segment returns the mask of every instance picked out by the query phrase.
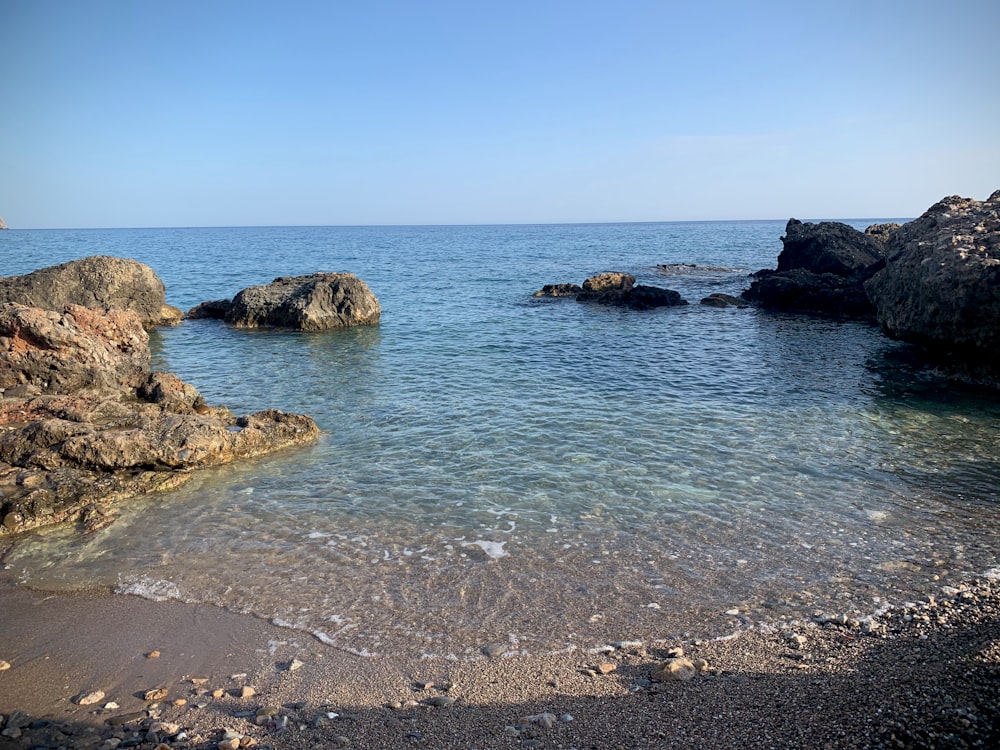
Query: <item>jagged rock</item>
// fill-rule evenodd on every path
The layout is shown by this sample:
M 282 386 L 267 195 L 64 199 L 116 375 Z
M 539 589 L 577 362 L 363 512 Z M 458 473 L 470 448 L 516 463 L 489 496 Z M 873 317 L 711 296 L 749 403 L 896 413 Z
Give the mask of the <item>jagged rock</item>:
M 237 294 L 225 316 L 226 321 L 240 327 L 252 328 L 265 327 L 290 328 L 309 331 L 378 323 L 381 311 L 378 300 L 364 281 L 349 273 L 317 273 L 308 276 L 276 278 L 271 284 L 246 288 Z
M 561 284 L 550 284 L 544 285 L 542 289 L 533 294 L 534 297 L 575 297 L 581 293 L 582 289 L 579 285 L 570 283 L 563 283 Z
M 746 307 L 747 303 L 744 299 L 723 293 L 713 293 L 702 299 L 699 304 L 714 307 Z
M 545 285 L 542 290 L 534 293 L 534 297 L 575 297 L 576 301 L 606 305 L 631 307 L 637 309 L 648 309 L 657 307 L 687 305 L 678 292 L 663 288 L 635 284 L 635 277 L 629 274 L 614 272 L 607 272 L 587 278 L 580 287 L 574 284 L 555 284 Z
M 168 373 L 149 372 L 148 338 L 135 312 L 122 310 L 99 311 L 71 305 L 63 314 L 8 303 L 0 311 L 0 535 L 69 520 L 81 520 L 85 529 L 93 531 L 115 520 L 107 504 L 132 497 L 177 486 L 189 477 L 191 470 L 258 455 L 316 438 L 319 431 L 310 417 L 271 410 L 236 418 L 225 407 L 210 408 L 195 388 Z
M 183 318 L 181 311 L 166 304 L 164 284 L 151 268 L 134 260 L 105 256 L 93 256 L 34 271 L 25 275 L 0 279 L 0 303 L 12 302 L 27 306 L 60 312 L 69 305 L 78 305 L 88 308 L 133 310 L 145 327 L 176 324 Z
M 969 363 L 1000 367 L 1000 193 L 999 189 L 984 202 L 952 195 L 944 198 L 918 218 L 896 229 L 888 240 L 886 265 L 866 283 L 865 289 L 877 308 L 878 322 L 888 336 L 916 344 L 935 352 L 951 354 Z
M 190 309 L 184 316 L 189 319 L 207 319 L 224 320 L 232 304 L 232 300 L 227 299 L 223 300 L 216 300 L 203 302 Z
M 786 234 L 782 237 L 783 249 L 778 258 L 778 270 L 764 270 L 756 273 L 750 287 L 741 296 L 746 300 L 764 309 L 812 313 L 826 316 L 870 319 L 874 318 L 874 310 L 864 290 L 863 284 L 884 262 L 881 246 L 876 239 L 839 222 L 804 223 L 791 218 L 786 227 Z
M 818 274 L 830 273 L 839 276 L 848 277 L 868 268 L 882 259 L 882 252 L 878 242 L 871 237 L 845 224 L 837 222 L 803 223 L 795 219 L 791 219 L 787 222 L 785 235 L 782 239 L 783 249 L 778 258 L 777 271 L 782 272 L 801 269 Z
M 750 287 L 741 295 L 745 300 L 765 309 L 779 311 L 801 312 L 840 318 L 859 318 L 866 319 L 874 317 L 874 309 L 865 293 L 862 278 L 840 276 L 832 273 L 818 274 L 801 269 L 783 272 L 763 271 L 757 273 Z
M 882 223 L 871 225 L 865 229 L 865 234 L 877 243 L 882 251 L 883 255 L 893 232 L 901 226 L 899 223 Z
M 151 361 L 147 335 L 135 312 L 114 309 L 103 312 L 76 305 L 69 305 L 63 313 L 15 304 L 3 304 L 0 308 L 0 389 L 6 396 L 13 387 L 22 386 L 22 392 L 51 394 L 136 388 L 146 376 Z

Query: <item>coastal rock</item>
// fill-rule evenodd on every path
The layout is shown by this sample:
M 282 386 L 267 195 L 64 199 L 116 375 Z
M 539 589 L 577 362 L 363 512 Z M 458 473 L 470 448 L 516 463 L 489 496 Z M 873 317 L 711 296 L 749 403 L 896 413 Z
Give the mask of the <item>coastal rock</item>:
M 137 261 L 109 256 L 92 256 L 35 271 L 25 275 L 0 279 L 0 303 L 13 303 L 59 312 L 71 305 L 79 305 L 87 308 L 131 310 L 137 314 L 144 327 L 178 324 L 183 316 L 180 310 L 166 304 L 164 284 L 151 268 Z
M 791 218 L 787 223 L 784 237 L 782 237 L 783 249 L 778 257 L 777 271 L 782 272 L 800 269 L 819 274 L 830 274 L 847 277 L 868 268 L 882 259 L 882 251 L 877 241 L 870 236 L 840 222 L 803 223 Z
M 862 279 L 842 276 L 830 273 L 818 274 L 802 268 L 783 272 L 769 271 L 758 271 L 749 289 L 742 293 L 743 299 L 763 309 L 778 311 L 801 312 L 837 318 L 854 318 L 869 319 L 874 317 L 874 309 L 864 290 Z
M 237 418 L 223 407 L 209 407 L 196 389 L 170 373 L 151 372 L 147 335 L 134 312 L 114 309 L 102 311 L 71 305 L 63 314 L 9 303 L 0 312 L 0 535 L 65 521 L 80 520 L 87 531 L 101 528 L 115 520 L 108 503 L 178 486 L 196 469 L 251 457 L 316 438 L 319 431 L 310 417 L 271 410 Z
M 582 289 L 579 285 L 570 283 L 562 283 L 560 284 L 552 284 L 544 285 L 542 289 L 533 294 L 534 297 L 575 297 L 581 293 Z
M 885 254 L 885 249 L 892 235 L 901 225 L 897 223 L 882 223 L 871 225 L 865 229 L 864 233 L 877 243 L 883 255 Z
M 150 363 L 148 337 L 135 312 L 114 309 L 103 312 L 76 305 L 69 305 L 63 313 L 15 304 L 3 304 L 0 309 L 0 390 L 6 395 L 9 389 L 22 385 L 22 391 L 38 394 L 65 394 L 77 392 L 135 389 L 145 377 Z
M 306 276 L 277 278 L 270 284 L 246 288 L 237 294 L 225 316 L 226 321 L 239 327 L 252 328 L 266 327 L 289 328 L 307 331 L 316 331 L 342 327 L 378 323 L 381 311 L 378 300 L 364 281 L 349 273 L 316 273 Z
M 188 319 L 205 319 L 224 320 L 228 312 L 232 305 L 232 301 L 228 299 L 203 302 L 190 309 L 184 316 Z
M 999 189 L 985 201 L 952 196 L 944 198 L 918 218 L 895 230 L 888 241 L 886 265 L 866 283 L 865 289 L 877 308 L 878 322 L 889 337 L 916 344 L 935 353 L 946 354 L 974 365 L 980 364 L 995 369 L 1000 367 L 1000 193 Z
M 534 293 L 534 297 L 575 297 L 576 301 L 613 306 L 630 307 L 636 309 L 649 309 L 657 307 L 687 305 L 678 292 L 664 288 L 635 284 L 635 277 L 629 274 L 614 272 L 607 272 L 587 278 L 581 287 L 574 284 L 557 284 L 545 285 L 542 290 Z
M 699 304 L 712 307 L 746 307 L 747 303 L 744 299 L 723 293 L 713 293 L 702 299 Z
M 803 223 L 795 219 L 789 219 L 782 239 L 783 249 L 778 258 L 778 270 L 764 270 L 757 272 L 751 285 L 742 295 L 744 299 L 764 309 L 809 313 L 838 318 L 874 319 L 875 310 L 864 290 L 864 284 L 884 263 L 882 245 L 873 237 L 839 222 Z

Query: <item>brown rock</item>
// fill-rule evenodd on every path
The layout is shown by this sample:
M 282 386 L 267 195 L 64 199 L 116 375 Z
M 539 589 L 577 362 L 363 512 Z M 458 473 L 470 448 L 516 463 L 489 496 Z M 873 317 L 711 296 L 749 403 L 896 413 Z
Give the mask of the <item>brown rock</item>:
M 691 679 L 697 674 L 698 670 L 692 662 L 686 658 L 681 657 L 667 660 L 667 661 L 655 668 L 651 676 L 652 680 L 660 682 L 675 681 L 686 681 Z
M 306 276 L 277 278 L 270 284 L 244 289 L 236 295 L 225 315 L 225 320 L 239 327 L 252 328 L 267 327 L 288 328 L 309 331 L 378 323 L 381 311 L 378 300 L 364 281 L 349 273 L 317 273 Z
M 25 275 L 0 279 L 0 303 L 12 302 L 27 306 L 60 312 L 70 305 L 78 305 L 88 308 L 105 309 L 110 308 L 134 311 L 144 326 L 173 325 L 183 318 L 181 311 L 166 304 L 164 284 L 151 268 L 134 260 L 105 256 L 93 256 L 34 271 Z

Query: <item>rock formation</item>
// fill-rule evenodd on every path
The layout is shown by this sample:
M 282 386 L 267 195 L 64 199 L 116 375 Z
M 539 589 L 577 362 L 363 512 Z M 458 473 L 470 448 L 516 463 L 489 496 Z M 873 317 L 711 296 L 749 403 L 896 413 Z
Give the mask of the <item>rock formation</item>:
M 183 317 L 180 310 L 166 304 L 164 284 L 151 268 L 137 261 L 107 256 L 92 256 L 35 271 L 25 275 L 0 279 L 0 303 L 14 303 L 59 312 L 69 305 L 79 305 L 89 308 L 130 310 L 136 313 L 145 327 L 178 324 Z
M 914 343 L 934 352 L 956 357 L 972 364 L 983 364 L 995 369 L 1000 367 L 1000 193 L 999 189 L 984 202 L 952 195 L 944 198 L 918 218 L 896 229 L 888 239 L 886 266 L 866 282 L 865 289 L 876 307 L 878 322 L 889 337 Z
M 319 431 L 311 418 L 272 410 L 237 418 L 223 407 L 210 408 L 195 388 L 168 373 L 149 371 L 148 337 L 136 312 L 126 310 L 99 311 L 72 304 L 60 313 L 10 303 L 0 306 L 0 535 L 67 520 L 80 520 L 90 530 L 106 524 L 113 518 L 112 502 L 176 486 L 189 477 L 191 470 L 258 455 L 315 438 Z
M 635 284 L 635 277 L 629 274 L 614 272 L 606 272 L 586 279 L 581 287 L 574 284 L 551 284 L 534 293 L 533 297 L 574 297 L 578 301 L 613 306 L 630 307 L 636 309 L 648 309 L 658 307 L 687 305 L 678 292 L 663 288 Z
M 349 273 L 317 273 L 305 276 L 276 278 L 271 284 L 250 287 L 239 292 L 233 300 L 219 300 L 201 303 L 189 311 L 186 317 L 193 319 L 203 318 L 222 319 L 238 327 L 249 328 L 284 328 L 312 331 L 378 323 L 381 313 L 379 301 L 364 281 Z
M 873 318 L 875 313 L 862 285 L 883 263 L 882 242 L 874 236 L 860 232 L 845 224 L 836 222 L 806 223 L 791 218 L 786 227 L 786 235 L 782 237 L 783 249 L 778 258 L 778 269 L 758 271 L 750 287 L 742 294 L 745 299 L 764 309 L 813 313 L 832 317 Z

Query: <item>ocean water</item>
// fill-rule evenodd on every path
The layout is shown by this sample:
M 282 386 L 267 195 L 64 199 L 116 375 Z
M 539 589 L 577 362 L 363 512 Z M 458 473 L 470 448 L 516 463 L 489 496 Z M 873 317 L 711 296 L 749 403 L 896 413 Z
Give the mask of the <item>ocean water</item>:
M 477 658 L 485 644 L 504 643 L 510 652 L 541 653 L 621 641 L 717 636 L 758 624 L 777 624 L 826 612 L 862 615 L 918 597 L 1000 565 L 1000 398 L 940 383 L 906 367 L 906 350 L 869 325 L 697 305 L 708 292 L 739 293 L 750 271 L 775 265 L 783 221 L 536 226 L 279 228 L 13 231 L 0 233 L 0 275 L 11 275 L 95 253 L 132 257 L 151 265 L 166 282 L 168 301 L 183 309 L 277 277 L 323 271 L 353 271 L 370 285 L 383 306 L 378 326 L 319 333 L 240 331 L 214 321 L 190 321 L 152 335 L 155 364 L 194 384 L 209 401 L 242 413 L 273 407 L 313 415 L 324 433 L 316 444 L 201 473 L 179 490 L 124 504 L 118 522 L 92 536 L 57 527 L 18 537 L 4 553 L 2 576 L 45 591 L 106 588 L 123 594 L 209 603 L 271 620 L 353 653 Z M 606 270 L 627 271 L 646 283 L 677 289 L 691 306 L 632 312 L 531 296 L 546 283 L 573 282 Z M 699 265 L 664 275 L 658 264 Z

